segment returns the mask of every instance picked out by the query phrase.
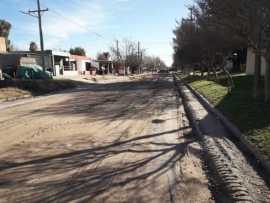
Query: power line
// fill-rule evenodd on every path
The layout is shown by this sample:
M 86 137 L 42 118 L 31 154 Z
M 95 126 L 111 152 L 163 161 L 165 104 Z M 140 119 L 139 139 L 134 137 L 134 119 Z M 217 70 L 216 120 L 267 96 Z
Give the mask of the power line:
M 84 29 L 91 33 L 95 34 L 96 36 L 100 38 L 104 38 L 102 35 L 96 32 L 89 29 L 83 25 L 72 19 L 68 17 L 67 17 L 61 13 L 55 10 L 51 9 L 51 12 L 55 13 L 56 15 L 60 16 L 68 22 L 72 23 L 79 26 Z
M 68 17 L 67 17 L 60 12 L 56 11 L 58 10 L 50 9 L 50 11 L 56 15 L 57 16 L 63 17 L 61 18 L 64 19 L 66 22 L 71 23 L 75 25 L 79 26 L 83 29 L 87 31 L 89 33 L 93 34 L 99 38 L 105 40 L 106 40 L 103 35 L 97 32 L 91 30 L 83 25 L 72 19 Z M 111 42 L 108 41 L 106 42 L 107 46 L 111 47 L 109 46 L 111 46 Z
M 59 11 L 55 9 L 51 9 L 49 10 L 55 14 L 55 15 L 60 16 L 65 20 L 70 23 L 72 23 L 79 26 L 84 29 L 85 29 L 90 33 L 94 34 L 98 37 L 104 39 L 105 39 L 103 35 L 97 32 L 93 31 L 89 29 L 83 25 L 79 23 L 73 19 L 69 17 L 66 16 Z M 172 42 L 164 41 L 152 41 L 150 42 L 146 42 L 146 44 L 155 45 L 157 46 L 163 44 L 169 44 Z M 68 3 L 72 3 L 74 5 L 81 6 L 75 1 L 73 0 Z M 111 42 L 109 45 L 109 41 L 107 45 L 111 46 Z
M 92 30 L 91 30 L 84 25 L 69 17 L 68 17 L 61 12 L 61 11 L 54 9 L 50 8 L 50 12 L 55 14 L 55 15 L 59 17 L 59 16 L 63 19 L 69 23 L 71 23 L 80 27 L 87 31 L 89 33 L 95 34 L 98 38 L 105 39 L 103 35 L 99 33 Z M 151 46 L 158 46 L 164 44 L 170 44 L 173 42 L 165 41 L 146 41 L 145 44 L 147 44 Z M 74 5 L 79 6 L 78 2 L 72 0 L 72 1 L 68 2 L 71 3 Z M 111 47 L 112 43 L 108 41 L 106 44 Z M 36 0 L 32 0 L 34 1 Z
M 74 20 L 73 19 L 66 16 L 59 11 L 55 9 L 51 8 L 50 7 L 50 11 L 55 14 L 55 15 L 60 16 L 65 20 L 70 23 L 72 23 L 79 26 L 84 29 L 85 29 L 89 32 L 96 35 L 97 37 L 105 39 L 104 38 L 101 34 L 100 34 L 97 32 L 93 31 L 89 29 L 83 25 Z M 79 6 L 80 5 L 76 3 L 78 2 L 75 3 L 75 1 L 71 1 L 69 2 L 73 2 L 74 6 L 75 4 Z

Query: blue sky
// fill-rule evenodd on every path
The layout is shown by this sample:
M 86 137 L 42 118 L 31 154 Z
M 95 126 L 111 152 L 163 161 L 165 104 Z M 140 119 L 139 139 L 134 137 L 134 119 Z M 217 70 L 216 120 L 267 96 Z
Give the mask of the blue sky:
M 146 50 L 147 54 L 161 57 L 169 66 L 172 61 L 172 38 L 173 36 L 172 31 L 175 26 L 175 21 L 180 19 L 186 16 L 188 11 L 186 6 L 191 4 L 193 0 L 40 0 L 43 8 L 48 8 L 51 10 L 43 15 L 43 21 L 45 45 L 45 49 L 64 49 L 69 50 L 70 47 L 81 46 L 85 48 L 89 56 L 95 57 L 98 52 L 107 51 L 116 39 L 128 39 L 136 41 L 141 41 L 142 45 Z M 30 41 L 34 41 L 39 42 L 37 19 L 24 15 L 19 12 L 21 10 L 36 9 L 36 0 L 1 0 L 0 5 L 0 18 L 8 20 L 12 24 L 11 39 L 13 44 L 20 49 L 28 49 Z

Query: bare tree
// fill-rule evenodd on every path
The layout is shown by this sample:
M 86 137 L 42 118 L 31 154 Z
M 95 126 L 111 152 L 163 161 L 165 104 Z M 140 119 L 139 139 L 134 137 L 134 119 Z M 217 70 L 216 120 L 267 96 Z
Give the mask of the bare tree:
M 124 64 L 125 67 L 129 67 L 133 75 L 135 73 L 139 70 L 139 67 L 142 62 L 142 58 L 144 54 L 144 50 L 140 49 L 140 51 L 138 54 L 138 50 L 137 43 L 131 40 L 125 39 L 119 44 L 121 45 L 117 47 L 118 46 L 113 45 L 111 48 L 111 53 L 113 60 L 118 62 L 119 63 Z
M 158 57 L 154 56 L 144 56 L 143 61 L 143 66 L 148 70 L 146 71 L 150 71 L 154 72 L 154 71 L 167 69 L 167 67 L 164 61 Z

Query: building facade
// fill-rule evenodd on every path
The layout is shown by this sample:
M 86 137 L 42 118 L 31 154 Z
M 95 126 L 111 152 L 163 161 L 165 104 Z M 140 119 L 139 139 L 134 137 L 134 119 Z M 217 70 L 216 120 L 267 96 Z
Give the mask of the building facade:
M 72 55 L 71 54 L 70 58 L 72 66 L 77 70 L 80 75 L 96 75 L 96 74 L 98 67 L 98 63 L 93 60 L 89 57 L 86 56 Z

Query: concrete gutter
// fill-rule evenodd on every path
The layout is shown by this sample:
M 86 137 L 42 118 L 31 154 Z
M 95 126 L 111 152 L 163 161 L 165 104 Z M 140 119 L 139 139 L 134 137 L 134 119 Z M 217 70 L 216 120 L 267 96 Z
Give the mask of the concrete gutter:
M 192 94 L 194 93 L 181 81 L 177 81 L 176 76 L 174 79 L 175 85 L 179 94 L 182 99 L 183 104 L 188 118 L 193 129 L 195 135 L 197 135 L 201 140 L 201 145 L 203 146 L 204 152 L 206 156 L 205 157 L 212 173 L 212 178 L 216 184 L 218 184 L 224 195 L 226 195 L 230 202 L 254 202 L 251 196 L 242 179 L 239 175 L 238 171 L 233 166 L 230 161 L 227 160 L 222 152 L 219 147 L 212 138 L 204 134 L 201 130 L 196 116 L 196 112 L 192 109 L 192 104 L 189 103 L 188 98 L 183 87 L 185 87 Z M 179 86 L 179 82 L 182 83 Z M 195 95 L 193 96 L 197 99 Z
M 243 135 L 241 131 L 218 110 L 205 98 L 200 94 L 193 88 L 188 84 L 184 82 L 184 83 L 189 90 L 194 94 L 199 101 L 204 107 L 208 111 L 217 117 L 224 126 L 233 137 L 240 141 L 242 147 L 244 151 L 248 153 L 254 157 L 259 165 L 261 165 L 265 171 L 266 175 L 270 175 L 270 160 L 259 151 L 257 147 L 248 140 L 245 135 Z M 270 177 L 269 180 L 267 181 L 270 181 Z

